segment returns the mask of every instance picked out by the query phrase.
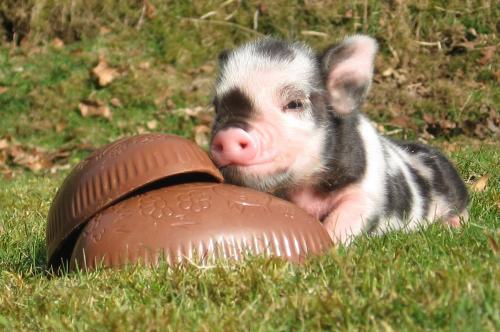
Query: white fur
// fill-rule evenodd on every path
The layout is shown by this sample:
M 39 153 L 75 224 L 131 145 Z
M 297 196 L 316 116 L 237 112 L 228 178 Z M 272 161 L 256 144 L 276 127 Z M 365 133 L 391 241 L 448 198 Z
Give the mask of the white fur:
M 314 75 L 315 64 L 313 60 L 313 52 L 308 46 L 301 44 L 293 44 L 293 49 L 295 56 L 291 62 L 280 59 L 271 59 L 256 51 L 256 43 L 249 43 L 235 50 L 229 57 L 222 70 L 220 78 L 220 83 L 216 88 L 217 95 L 222 95 L 235 87 L 244 88 L 258 88 L 271 81 L 266 78 L 266 74 L 270 72 L 279 73 L 278 77 L 274 77 L 273 83 L 284 82 L 291 83 L 302 88 L 308 92 L 314 87 L 307 84 Z M 248 94 L 253 97 L 256 94 Z

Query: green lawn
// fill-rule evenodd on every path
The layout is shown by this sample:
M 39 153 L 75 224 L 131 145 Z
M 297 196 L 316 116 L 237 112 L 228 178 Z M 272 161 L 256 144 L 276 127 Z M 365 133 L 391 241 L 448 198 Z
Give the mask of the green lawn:
M 124 5 L 111 0 L 73 1 L 73 8 L 63 2 L 44 1 L 0 2 L 0 330 L 64 330 L 115 331 L 170 330 L 231 330 L 472 331 L 500 331 L 499 215 L 500 211 L 500 146 L 497 135 L 500 99 L 499 52 L 488 53 L 498 42 L 499 5 L 481 1 L 408 1 L 408 5 L 375 1 L 277 1 L 261 7 L 259 1 L 197 1 L 193 3 L 150 0 L 143 9 L 143 3 Z M 241 263 L 226 263 L 203 268 L 195 266 L 124 269 L 54 275 L 46 267 L 45 222 L 52 197 L 71 167 L 97 147 L 123 136 L 149 131 L 175 133 L 195 140 L 197 129 L 210 124 L 210 93 L 219 51 L 257 36 L 251 31 L 260 5 L 257 31 L 305 41 L 320 49 L 346 34 L 364 32 L 374 35 L 381 44 L 373 88 L 365 109 L 385 132 L 398 137 L 424 140 L 450 156 L 471 188 L 470 220 L 463 228 L 451 230 L 437 224 L 412 234 L 396 233 L 376 238 L 360 238 L 347 248 L 336 248 L 299 266 L 276 260 L 253 258 Z M 90 73 L 101 57 L 120 74 L 108 85 L 101 87 Z M 112 119 L 82 116 L 77 105 L 88 100 L 99 101 L 111 109 Z M 473 190 L 475 181 L 488 175 L 486 188 Z M 209 110 L 202 115 L 183 111 L 199 107 Z

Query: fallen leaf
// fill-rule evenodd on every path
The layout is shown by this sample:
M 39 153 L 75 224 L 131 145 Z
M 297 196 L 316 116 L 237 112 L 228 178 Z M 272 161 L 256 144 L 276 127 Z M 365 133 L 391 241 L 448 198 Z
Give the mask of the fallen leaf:
M 115 107 L 119 107 L 123 106 L 120 100 L 121 99 L 116 98 L 112 98 L 110 101 L 111 105 Z
M 202 124 L 209 125 L 212 123 L 214 116 L 213 110 L 209 109 L 210 108 L 199 106 L 197 106 L 193 108 L 186 108 L 174 110 L 173 113 L 176 114 L 183 116 L 187 119 L 189 118 L 193 118 L 197 120 Z
M 107 105 L 105 105 L 100 101 L 92 101 L 86 100 L 79 103 L 78 107 L 82 116 L 85 117 L 89 117 L 96 116 L 103 117 L 109 120 L 112 120 L 112 113 L 110 109 Z
M 28 146 L 17 143 L 12 137 L 8 136 L 5 138 L 0 139 L 0 173 L 4 178 L 11 179 L 18 171 L 11 169 L 16 166 L 36 172 L 43 170 L 48 170 L 53 173 L 69 167 L 69 158 L 72 152 L 76 150 L 88 150 L 88 144 L 70 144 L 62 147 L 58 150 L 48 152 L 38 147 Z
M 0 139 L 0 151 L 3 150 L 7 149 L 10 145 L 9 140 L 7 139 Z
M 407 115 L 400 115 L 393 118 L 388 123 L 396 127 L 407 129 L 411 129 L 415 131 L 419 130 L 418 129 L 416 125 L 414 124 L 412 119 Z
M 186 86 L 186 91 L 192 92 L 197 91 L 209 91 L 212 83 L 212 79 L 209 77 L 205 77 L 201 76 L 193 79 L 187 87 Z
M 388 68 L 382 72 L 382 76 L 384 77 L 388 77 L 392 75 L 394 73 L 394 69 L 390 68 Z
M 158 125 L 158 121 L 156 120 L 151 120 L 146 123 L 147 128 L 151 130 L 152 130 L 156 129 Z
M 103 87 L 108 85 L 116 78 L 120 75 L 120 72 L 116 69 L 109 66 L 104 57 L 105 56 L 100 56 L 99 59 L 97 66 L 92 69 L 92 74 L 97 78 L 99 86 Z
M 156 11 L 157 11 L 156 7 L 147 0 L 144 0 L 144 4 L 146 8 L 146 17 L 148 18 L 152 18 L 156 15 Z
M 487 126 L 488 129 L 495 134 L 495 135 L 500 136 L 500 128 L 491 118 L 487 118 L 486 120 Z
M 492 47 L 487 47 L 483 49 L 481 53 L 482 53 L 483 57 L 480 59 L 478 61 L 479 64 L 484 66 L 485 65 L 489 63 L 492 59 L 496 52 L 496 46 L 490 46 Z
M 12 157 L 12 161 L 13 163 L 31 170 L 31 171 L 36 172 L 41 171 L 39 170 L 49 168 L 54 164 L 41 152 L 36 149 L 26 150 L 20 146 L 15 146 L 11 149 L 10 153 Z
M 63 40 L 57 37 L 53 39 L 51 43 L 52 46 L 59 49 L 63 48 L 64 46 L 65 45 Z
M 61 133 L 67 126 L 67 123 L 66 123 L 62 121 L 57 123 L 56 122 L 55 126 L 54 126 L 57 133 Z
M 268 7 L 265 3 L 261 3 L 258 5 L 258 9 L 259 13 L 264 15 L 268 13 Z
M 454 142 L 449 142 L 445 141 L 441 147 L 443 150 L 450 153 L 460 151 L 460 147 L 461 147 L 458 143 Z
M 490 235 L 487 236 L 488 243 L 492 251 L 493 251 L 494 255 L 497 255 L 498 251 L 498 245 L 494 238 Z
M 3 150 L 0 150 L 0 166 L 1 168 L 5 167 L 7 161 L 8 155 L 7 151 Z
M 150 68 L 150 62 L 146 61 L 142 62 L 137 66 L 141 69 L 144 70 L 146 70 Z
M 210 138 L 209 140 L 210 132 L 211 132 L 210 127 L 209 127 L 205 125 L 199 125 L 194 128 L 195 139 L 194 137 L 196 143 L 200 146 L 203 147 L 208 147 Z
M 214 72 L 215 69 L 213 64 L 209 63 L 203 65 L 199 68 L 201 73 L 210 73 Z
M 104 26 L 101 26 L 99 30 L 99 32 L 101 35 L 105 35 L 111 32 L 112 31 L 108 28 Z
M 483 192 L 486 188 L 488 183 L 489 177 L 488 175 L 483 175 L 476 181 L 471 185 L 471 190 L 475 192 Z
M 161 94 L 157 97 L 156 97 L 154 101 L 155 105 L 159 107 L 169 102 L 173 94 L 173 91 L 169 88 L 168 87 L 164 90 L 163 90 Z M 167 109 L 171 109 L 175 107 L 175 106 L 171 108 L 167 107 Z
M 409 93 L 412 97 L 428 97 L 430 93 L 430 89 L 420 82 L 416 82 L 418 83 L 413 83 L 406 86 L 406 88 Z
M 8 91 L 8 88 L 3 86 L 0 86 L 0 94 L 2 94 Z

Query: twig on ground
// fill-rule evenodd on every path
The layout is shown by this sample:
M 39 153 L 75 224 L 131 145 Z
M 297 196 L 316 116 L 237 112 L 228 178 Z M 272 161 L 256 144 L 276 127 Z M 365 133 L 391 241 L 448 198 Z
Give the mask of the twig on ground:
M 210 11 L 206 13 L 199 17 L 201 18 L 198 18 L 203 20 L 208 18 L 217 14 L 217 11 Z
M 328 34 L 323 32 L 308 30 L 302 30 L 301 33 L 302 35 L 309 36 L 314 36 L 326 38 L 327 36 L 328 38 Z
M 416 41 L 414 41 L 418 44 L 422 46 L 432 46 L 430 47 L 437 46 L 438 50 L 442 50 L 442 47 L 440 42 L 439 41 L 435 42 Z
M 259 12 L 259 10 L 256 10 L 253 17 L 253 30 L 257 31 L 258 29 Z
M 147 5 L 145 1 L 144 0 L 143 4 L 140 17 L 136 26 L 136 29 L 139 30 L 140 30 L 144 22 L 145 14 L 146 16 Z

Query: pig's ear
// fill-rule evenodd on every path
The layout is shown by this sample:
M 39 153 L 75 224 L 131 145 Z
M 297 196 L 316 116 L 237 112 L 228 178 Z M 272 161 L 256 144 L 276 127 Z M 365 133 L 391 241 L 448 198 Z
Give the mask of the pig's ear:
M 330 104 L 334 111 L 340 114 L 347 114 L 360 108 L 366 96 L 372 81 L 374 66 L 374 58 L 378 47 L 376 42 L 373 38 L 362 35 L 357 35 L 345 39 L 340 43 L 334 45 L 327 49 L 321 58 L 321 65 L 323 74 L 325 78 L 325 84 L 330 96 Z

